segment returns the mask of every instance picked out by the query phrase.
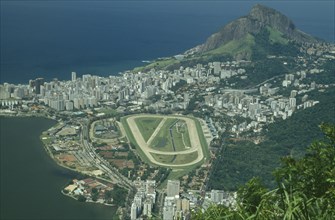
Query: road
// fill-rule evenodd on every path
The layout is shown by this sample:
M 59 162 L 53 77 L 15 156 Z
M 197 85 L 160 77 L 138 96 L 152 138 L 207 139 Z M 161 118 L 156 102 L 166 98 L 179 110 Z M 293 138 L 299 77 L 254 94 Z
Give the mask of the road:
M 127 118 L 126 120 L 135 139 L 137 143 L 144 153 L 149 160 L 153 163 L 157 165 L 171 167 L 183 167 L 193 165 L 204 159 L 204 155 L 195 122 L 194 120 L 189 118 L 179 116 L 175 116 L 145 115 L 135 115 Z M 168 119 L 168 118 L 185 120 L 189 133 L 190 140 L 191 144 L 191 148 L 184 151 L 172 152 L 165 152 L 156 150 L 149 147 L 148 143 L 144 139 L 135 121 L 135 118 L 140 118 L 143 117 L 162 117 Z M 171 155 L 188 154 L 193 152 L 198 152 L 198 157 L 193 161 L 188 163 L 182 164 L 174 164 L 162 163 L 157 161 L 153 158 L 152 153 L 163 155 Z
M 94 148 L 89 142 L 89 133 L 88 122 L 83 122 L 85 123 L 81 123 L 82 129 L 81 140 L 83 148 L 91 163 L 93 165 L 110 177 L 112 181 L 121 185 L 127 188 L 132 188 L 133 186 L 132 182 L 125 177 L 117 171 L 117 169 L 111 166 L 108 161 L 104 160 L 101 156 L 96 153 Z

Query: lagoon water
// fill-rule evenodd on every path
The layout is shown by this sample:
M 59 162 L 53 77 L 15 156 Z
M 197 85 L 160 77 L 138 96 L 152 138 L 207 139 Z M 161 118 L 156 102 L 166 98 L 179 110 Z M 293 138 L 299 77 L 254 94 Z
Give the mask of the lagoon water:
M 175 55 L 204 42 L 206 38 L 229 22 L 248 13 L 254 4 L 261 3 L 279 10 L 293 20 L 297 27 L 305 32 L 334 43 L 334 1 L 199 1 L 84 1 L 80 0 L 70 1 L 55 1 L 1 1 L 1 39 L 0 43 L 1 53 L 1 66 L 0 83 L 6 82 L 13 83 L 28 83 L 29 79 L 43 77 L 48 80 L 55 78 L 63 80 L 69 80 L 71 71 L 76 71 L 78 76 L 88 73 L 105 76 L 124 70 L 131 69 L 136 66 L 143 65 L 142 60 L 150 60 L 160 57 Z
M 55 124 L 54 121 L 42 118 L 6 118 L 0 117 L 0 121 L 1 173 L 1 198 L 0 219 L 6 220 L 15 219 L 32 219 L 36 220 L 41 219 L 45 220 L 58 219 L 69 219 L 106 220 L 112 219 L 116 208 L 89 203 L 81 203 L 68 197 L 63 195 L 60 191 L 68 182 L 72 178 L 76 177 L 77 174 L 60 167 L 51 159 L 44 149 L 39 139 L 40 133 Z

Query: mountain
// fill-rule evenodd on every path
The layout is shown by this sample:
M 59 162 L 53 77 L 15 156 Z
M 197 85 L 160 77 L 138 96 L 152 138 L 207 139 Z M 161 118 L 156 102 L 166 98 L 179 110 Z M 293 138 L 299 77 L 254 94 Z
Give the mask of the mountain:
M 253 37 L 258 34 L 266 28 L 270 29 L 271 31 L 280 32 L 275 34 L 280 34 L 282 38 L 286 38 L 288 40 L 293 40 L 299 42 L 316 42 L 317 40 L 311 36 L 297 29 L 294 24 L 289 18 L 277 11 L 271 8 L 258 4 L 252 8 L 249 14 L 231 22 L 225 26 L 218 32 L 210 36 L 206 41 L 206 42 L 198 47 L 198 52 L 203 53 L 215 49 L 232 41 L 241 40 L 245 39 L 250 33 Z
M 195 64 L 199 62 L 204 63 L 212 61 L 218 61 L 231 58 L 235 60 L 260 60 L 269 55 L 288 56 L 296 56 L 299 52 L 299 48 L 298 44 L 303 43 L 316 43 L 321 41 L 299 30 L 289 18 L 274 9 L 258 4 L 251 8 L 250 14 L 239 18 L 227 24 L 218 32 L 213 34 L 202 44 L 188 50 L 182 55 L 183 59 L 172 57 L 159 59 L 147 66 L 135 69 L 139 71 L 148 70 L 152 68 L 175 68 L 181 65 L 186 66 Z

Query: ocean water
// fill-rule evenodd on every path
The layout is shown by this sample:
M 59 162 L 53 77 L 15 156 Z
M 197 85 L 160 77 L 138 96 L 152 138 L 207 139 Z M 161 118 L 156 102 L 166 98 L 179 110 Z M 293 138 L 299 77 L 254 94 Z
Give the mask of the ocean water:
M 246 15 L 255 3 L 262 3 L 280 11 L 292 19 L 298 28 L 313 35 L 334 43 L 334 1 L 191 1 L 58 1 L 53 1 L 1 1 L 1 28 L 0 37 L 1 66 L 0 83 L 6 82 L 15 83 L 27 83 L 30 78 L 43 77 L 48 80 L 55 78 L 63 80 L 68 80 L 72 71 L 76 71 L 78 75 L 89 73 L 105 76 L 143 65 L 142 60 L 150 60 L 160 57 L 175 55 L 204 42 L 206 38 L 229 22 L 241 16 Z

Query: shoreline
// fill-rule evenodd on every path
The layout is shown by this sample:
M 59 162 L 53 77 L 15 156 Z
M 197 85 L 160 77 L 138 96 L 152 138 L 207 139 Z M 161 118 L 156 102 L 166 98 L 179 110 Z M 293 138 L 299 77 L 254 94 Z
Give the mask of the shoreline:
M 0 112 L 0 117 L 5 117 L 9 118 L 14 117 L 39 117 L 48 119 L 57 121 L 56 119 L 49 116 L 49 117 L 44 114 L 38 113 L 33 113 L 35 114 L 29 113 L 22 113 L 14 112 L 8 113 L 1 111 Z
M 75 172 L 65 169 L 52 161 L 43 148 L 42 144 L 38 138 L 42 132 L 55 125 L 55 122 L 39 117 L 32 118 L 26 117 L 1 117 L 1 152 L 3 157 L 1 163 L 2 167 L 1 180 L 2 185 L 1 190 L 1 219 L 36 219 L 40 218 L 45 219 L 51 219 L 56 217 L 62 219 L 71 219 L 75 218 L 82 219 L 108 219 L 109 216 L 116 215 L 117 207 L 82 203 L 61 194 L 61 190 L 73 179 L 82 175 Z M 10 198 L 21 198 L 14 200 Z M 19 212 L 12 212 L 16 210 Z
M 85 203 L 91 203 L 103 205 L 107 206 L 116 207 L 116 205 L 114 204 L 103 203 L 92 201 L 94 200 L 86 200 Z M 62 188 L 61 192 L 63 195 L 71 198 L 74 199 L 79 202 L 77 198 L 75 196 L 68 194 L 63 191 L 63 190 Z
M 43 146 L 44 151 L 46 152 L 49 157 L 56 165 L 60 167 L 71 171 L 79 174 L 107 182 L 112 183 L 111 181 L 104 178 L 91 175 L 87 172 L 85 172 L 66 166 L 58 161 L 59 160 L 56 160 L 54 155 L 51 151 L 49 147 L 44 143 L 42 137 L 44 132 L 57 125 L 59 123 L 57 123 L 46 130 L 41 133 L 38 138 Z M 60 122 L 59 121 L 53 118 L 47 116 L 43 114 L 37 114 L 39 115 L 30 114 L 14 115 L 2 114 L 0 111 L 0 119 L 1 117 L 8 118 L 42 118 L 52 120 L 56 122 Z M 103 203 L 91 201 L 86 201 L 84 202 L 99 204 L 107 206 L 116 206 L 113 204 Z M 71 195 L 64 193 L 63 190 L 65 188 L 61 188 L 61 193 L 66 196 L 71 197 L 77 201 L 79 200 L 75 197 Z

